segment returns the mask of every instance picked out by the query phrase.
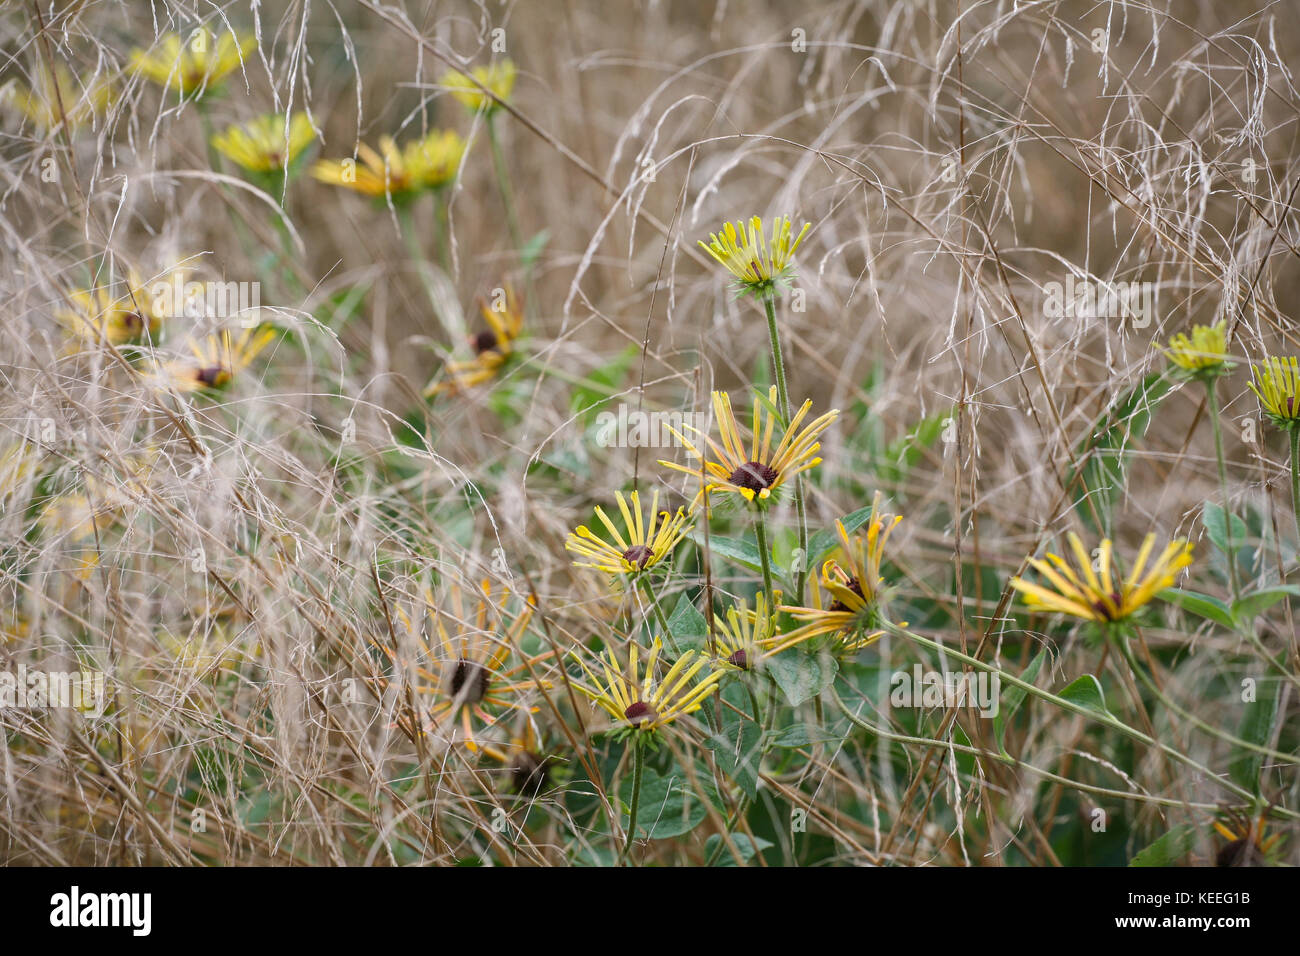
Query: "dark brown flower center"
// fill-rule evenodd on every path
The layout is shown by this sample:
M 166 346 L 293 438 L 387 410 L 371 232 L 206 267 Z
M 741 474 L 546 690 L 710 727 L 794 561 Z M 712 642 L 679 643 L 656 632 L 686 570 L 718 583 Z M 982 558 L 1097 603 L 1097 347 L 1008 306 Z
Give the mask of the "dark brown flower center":
M 728 478 L 730 484 L 758 493 L 773 486 L 778 476 L 778 471 L 767 464 L 751 461 L 737 468 Z
M 1107 604 L 1105 600 L 1099 599 L 1093 602 L 1092 606 L 1105 620 L 1118 620 L 1118 610 L 1114 611 Z M 1110 600 L 1116 609 L 1120 608 L 1122 604 L 1122 595 L 1118 592 L 1112 592 L 1109 596 Z
M 196 380 L 207 387 L 216 388 L 226 384 L 230 378 L 229 370 L 220 365 L 201 368 L 196 373 Z
M 638 726 L 644 723 L 651 723 L 657 718 L 657 714 L 651 706 L 641 701 L 637 701 L 629 705 L 625 711 L 625 718 L 635 726 Z
M 744 670 L 749 670 L 748 655 L 744 649 L 739 649 L 730 655 L 727 659 L 727 663 Z
M 1259 866 L 1264 863 L 1263 855 L 1255 843 L 1247 838 L 1238 838 L 1220 849 L 1216 855 L 1215 863 L 1216 867 L 1244 867 Z
M 496 334 L 489 330 L 484 330 L 476 334 L 470 342 L 476 354 L 481 355 L 487 351 L 498 351 L 498 340 Z
M 632 564 L 639 570 L 643 570 L 653 557 L 653 552 L 648 546 L 641 544 L 629 548 L 622 553 L 623 559 Z
M 860 582 L 857 578 L 851 578 L 846 586 L 849 590 L 865 601 L 865 595 Z M 844 603 L 837 599 L 830 606 L 828 610 L 832 612 L 846 612 L 850 610 Z
M 461 659 L 455 664 L 450 683 L 450 692 L 453 697 L 459 697 L 464 693 L 465 702 L 471 704 L 480 702 L 487 694 L 490 674 L 486 667 L 476 662 Z
M 534 797 L 546 788 L 549 781 L 550 759 L 529 751 L 522 751 L 512 761 L 509 770 L 512 782 L 517 793 L 528 798 Z

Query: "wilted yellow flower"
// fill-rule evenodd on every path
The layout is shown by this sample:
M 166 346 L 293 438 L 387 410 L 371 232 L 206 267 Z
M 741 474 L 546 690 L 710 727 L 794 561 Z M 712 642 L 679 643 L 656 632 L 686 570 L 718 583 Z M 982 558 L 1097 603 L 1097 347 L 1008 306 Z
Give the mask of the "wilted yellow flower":
M 707 656 L 689 650 L 682 654 L 659 680 L 657 673 L 663 642 L 655 637 L 643 671 L 639 667 L 639 646 L 632 641 L 625 668 L 612 647 L 596 659 L 603 677 L 598 677 L 578 652 L 572 654 L 583 670 L 587 683 L 575 682 L 573 686 L 605 711 L 625 729 L 647 732 L 655 731 L 700 708 L 725 674 L 724 669 L 713 670 L 695 684 L 694 679 L 709 663 Z
M 753 403 L 751 436 L 752 443 L 747 451 L 734 415 L 729 396 L 725 392 L 713 391 L 712 398 L 722 443 L 721 447 L 700 430 L 690 426 L 686 428 L 705 438 L 713 460 L 709 460 L 692 442 L 671 426 L 665 426 L 701 464 L 695 468 L 660 460 L 661 465 L 703 479 L 706 492 L 718 490 L 740 494 L 749 502 L 765 502 L 784 483 L 821 462 L 816 454 L 820 447 L 817 437 L 838 417 L 838 409 L 828 412 L 801 428 L 811 408 L 811 399 L 804 402 L 777 444 L 773 447 L 773 438 L 778 419 L 773 409 L 777 400 L 777 388 L 771 386 L 766 405 L 756 396 Z
M 285 113 L 259 116 L 241 125 L 230 125 L 225 132 L 212 137 L 214 147 L 244 169 L 255 173 L 268 173 L 291 167 L 294 161 L 311 142 L 314 134 L 306 113 L 296 112 L 286 121 Z
M 680 507 L 674 516 L 657 510 L 659 491 L 655 489 L 648 518 L 643 518 L 638 490 L 630 493 L 630 508 L 621 491 L 614 493 L 623 519 L 625 533 L 621 533 L 600 506 L 595 509 L 597 517 L 604 526 L 612 542 L 604 540 L 584 525 L 568 535 L 565 548 L 587 561 L 574 561 L 576 566 L 604 571 L 614 575 L 635 575 L 652 568 L 669 556 L 688 530 L 687 516 Z
M 1257 396 L 1263 411 L 1276 426 L 1283 429 L 1293 429 L 1300 425 L 1300 364 L 1296 357 L 1281 358 L 1277 357 L 1266 357 L 1262 367 L 1252 365 L 1252 372 L 1255 380 L 1247 384 Z
M 502 300 L 491 305 L 485 300 L 479 299 L 480 312 L 489 327 L 471 338 L 469 343 L 475 354 L 475 358 L 464 361 L 448 361 L 444 367 L 445 377 L 426 386 L 424 397 L 461 392 L 494 379 L 512 353 L 514 345 L 522 333 L 524 318 L 523 306 L 510 286 L 505 286 Z
M 61 117 L 72 127 L 83 126 L 108 108 L 113 96 L 112 86 L 105 80 L 93 79 L 80 82 L 65 65 L 56 64 L 53 73 L 43 67 L 37 74 L 35 87 L 30 89 L 21 84 L 15 84 L 12 95 L 14 104 L 34 123 L 42 129 L 48 130 L 57 126 Z
M 157 337 L 168 315 L 163 303 L 149 289 L 134 269 L 128 271 L 128 280 L 125 294 L 115 298 L 109 285 L 69 292 L 67 298 L 73 308 L 56 310 L 56 317 L 74 338 L 86 344 L 95 344 L 103 340 L 119 345 L 146 337 Z M 170 285 L 176 281 L 177 274 L 160 281 Z
M 837 634 L 837 649 L 844 651 L 857 651 L 871 644 L 882 635 L 884 583 L 880 568 L 888 538 L 893 530 L 902 520 L 901 516 L 886 517 L 880 514 L 881 494 L 876 492 L 865 533 L 850 537 L 842 521 L 836 521 L 836 528 L 846 569 L 833 559 L 824 562 L 819 578 L 812 580 L 813 607 L 784 606 L 780 608 L 804 624 L 787 634 L 774 647 L 778 651 L 823 634 Z M 822 598 L 823 591 L 832 599 L 828 605 Z
M 199 341 L 189 343 L 194 359 L 184 359 L 169 363 L 161 369 L 161 376 L 168 385 L 180 391 L 188 392 L 203 389 L 220 389 L 226 386 L 255 359 L 275 337 L 275 328 L 267 327 L 260 329 L 244 329 L 236 340 L 228 330 L 210 335 Z
M 444 74 L 441 80 L 442 85 L 448 88 L 454 97 L 472 111 L 484 110 L 491 111 L 499 108 L 499 103 L 483 93 L 480 87 L 485 88 L 502 102 L 508 101 L 516 79 L 517 69 L 512 60 L 506 59 L 487 65 L 473 68 L 469 76 L 453 69 Z
M 553 655 L 550 651 L 527 657 L 518 649 L 534 610 L 531 600 L 514 613 L 504 609 L 511 592 L 507 590 L 494 597 L 491 582 L 483 579 L 472 613 L 464 601 L 462 589 L 452 582 L 447 588 L 447 599 L 439 602 L 427 588 L 413 609 L 398 608 L 397 617 L 418 643 L 418 659 L 409 663 L 385 646 L 382 651 L 399 667 L 411 669 L 416 681 L 412 688 L 419 698 L 433 698 L 430 704 L 421 703 L 426 734 L 444 726 L 459 728 L 460 740 L 471 751 L 479 748 L 474 721 L 491 727 L 503 712 L 535 712 L 524 699 L 536 689 L 552 687 L 550 681 L 534 675 L 540 666 Z
M 376 152 L 363 143 L 358 146 L 358 154 L 364 165 L 359 167 L 354 159 L 319 160 L 312 168 L 311 175 L 322 182 L 342 186 L 373 197 L 391 196 L 395 199 L 408 197 L 425 190 L 444 186 L 453 179 L 460 165 L 466 146 L 465 141 L 453 130 L 436 131 L 421 139 L 408 143 L 400 151 L 392 137 L 381 137 L 379 141 L 380 151 Z
M 1226 340 L 1226 320 L 1210 326 L 1193 326 L 1190 337 L 1184 332 L 1171 337 L 1165 353 L 1171 362 L 1181 370 L 1194 375 L 1216 374 L 1229 370 Z
M 162 36 L 157 45 L 147 51 L 138 48 L 132 51 L 132 65 L 137 71 L 156 84 L 178 91 L 182 96 L 197 92 L 206 93 L 214 90 L 228 74 L 241 67 L 246 56 L 256 49 L 256 39 L 250 36 L 239 37 L 227 31 L 215 36 L 200 27 L 183 40 L 179 34 L 169 33 Z
M 1125 620 L 1152 600 L 1158 592 L 1173 585 L 1178 572 L 1192 563 L 1192 545 L 1185 539 L 1172 540 L 1155 561 L 1148 565 L 1156 538 L 1153 533 L 1146 536 L 1129 575 L 1124 579 L 1119 578 L 1113 566 L 1113 546 L 1110 539 L 1102 539 L 1099 550 L 1098 571 L 1094 573 L 1092 560 L 1078 536 L 1071 531 L 1068 539 L 1075 561 L 1074 567 L 1056 554 L 1048 553 L 1046 561 L 1035 558 L 1028 561 L 1050 584 L 1051 588 L 1015 577 L 1009 583 L 1023 594 L 1026 605 L 1035 610 L 1061 612 L 1078 618 L 1103 624 Z
M 1214 822 L 1213 829 L 1230 842 L 1216 852 L 1215 867 L 1244 867 L 1268 865 L 1272 860 L 1272 852 L 1285 834 L 1279 833 L 1267 837 L 1266 813 L 1261 813 L 1256 821 L 1240 817 L 1230 819 L 1231 827 L 1219 821 Z
M 793 275 L 793 256 L 811 226 L 805 223 L 797 237 L 791 239 L 791 224 L 788 216 L 778 216 L 773 220 L 770 239 L 765 238 L 763 219 L 754 215 L 747 225 L 741 221 L 725 223 L 720 233 L 710 235 L 710 241 L 706 243 L 700 240 L 698 244 L 707 251 L 737 279 L 743 291 L 763 297 L 773 295 L 778 285 L 789 281 Z

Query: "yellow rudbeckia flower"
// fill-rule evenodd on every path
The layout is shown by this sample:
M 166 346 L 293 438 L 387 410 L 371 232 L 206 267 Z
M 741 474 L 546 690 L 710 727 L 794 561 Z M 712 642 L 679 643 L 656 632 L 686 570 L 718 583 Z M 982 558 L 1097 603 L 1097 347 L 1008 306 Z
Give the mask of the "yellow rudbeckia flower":
M 472 111 L 485 110 L 489 112 L 499 108 L 499 103 L 491 97 L 484 94 L 482 88 L 486 88 L 500 101 L 508 101 L 513 89 L 517 73 L 516 65 L 509 58 L 471 69 L 469 76 L 459 71 L 451 70 L 443 75 L 441 82 L 459 102 Z
M 138 48 L 132 51 L 132 67 L 155 84 L 177 91 L 184 97 L 194 93 L 207 93 L 216 89 L 228 74 L 241 67 L 245 59 L 257 46 L 256 38 L 224 32 L 214 36 L 201 27 L 185 39 L 175 32 L 163 35 L 156 46 L 146 51 Z
M 763 297 L 773 295 L 778 285 L 788 282 L 793 276 L 793 256 L 810 228 L 806 222 L 797 236 L 791 239 L 791 223 L 788 216 L 778 216 L 773 220 L 770 238 L 765 238 L 763 218 L 754 215 L 749 222 L 725 223 L 720 233 L 710 234 L 710 242 L 699 241 L 699 245 L 734 276 L 743 291 Z
M 707 656 L 689 649 L 659 678 L 662 641 L 656 637 L 642 668 L 640 664 L 640 647 L 632 641 L 625 666 L 612 647 L 602 656 L 597 656 L 596 663 L 600 670 L 599 677 L 577 651 L 572 655 L 582 668 L 587 682 L 574 682 L 574 687 L 617 722 L 622 730 L 653 732 L 671 724 L 680 718 L 699 710 L 706 698 L 715 691 L 726 671 L 719 669 L 713 670 L 696 683 L 694 678 L 710 664 Z
M 16 83 L 12 95 L 14 104 L 34 123 L 43 130 L 53 129 L 60 121 L 61 116 L 73 128 L 87 124 L 97 115 L 106 111 L 113 98 L 113 88 L 107 81 L 92 79 L 88 81 L 78 80 L 64 64 L 56 64 L 53 73 L 43 68 L 37 73 L 35 86 L 31 88 Z
M 655 489 L 648 516 L 643 517 L 638 490 L 629 494 L 630 505 L 621 492 L 616 492 L 615 496 L 623 519 L 624 531 L 620 531 L 601 507 L 596 507 L 596 514 L 609 536 L 609 540 L 603 539 L 584 524 L 569 534 L 565 545 L 566 549 L 585 560 L 575 560 L 574 566 L 604 571 L 613 575 L 637 575 L 652 568 L 669 557 L 689 529 L 687 514 L 679 507 L 675 515 L 657 510 L 659 491 Z
M 1190 336 L 1184 332 L 1173 336 L 1164 352 L 1171 362 L 1179 369 L 1191 375 L 1221 374 L 1231 368 L 1228 358 L 1226 340 L 1227 321 L 1222 321 L 1210 326 L 1193 326 Z
M 817 437 L 838 417 L 838 410 L 832 410 L 803 426 L 812 404 L 808 399 L 798 410 L 777 444 L 772 444 L 778 419 L 773 409 L 777 400 L 777 388 L 771 386 L 766 405 L 756 396 L 753 403 L 751 442 L 748 446 L 743 440 L 727 392 L 712 392 L 713 407 L 718 420 L 721 446 L 697 428 L 684 426 L 704 438 L 711 458 L 672 426 L 666 426 L 700 464 L 692 467 L 661 460 L 661 465 L 699 478 L 705 482 L 704 492 L 720 491 L 738 494 L 751 503 L 763 504 L 784 484 L 800 473 L 816 466 L 822 461 L 816 454 L 820 447 Z
M 1029 563 L 1050 585 L 1038 584 L 1016 577 L 1009 583 L 1023 595 L 1025 604 L 1034 610 L 1059 612 L 1088 621 L 1104 624 L 1125 620 L 1152 600 L 1158 592 L 1173 585 L 1178 572 L 1192 563 L 1192 545 L 1185 539 L 1176 539 L 1170 542 L 1154 561 L 1150 561 L 1156 537 L 1153 533 L 1146 536 L 1128 576 L 1121 579 L 1114 568 L 1112 540 L 1103 539 L 1098 550 L 1098 570 L 1094 571 L 1092 559 L 1077 535 L 1071 532 L 1068 539 L 1074 558 L 1074 566 L 1056 554 L 1048 553 L 1047 560 L 1031 559 Z
M 1253 381 L 1248 384 L 1259 400 L 1261 409 L 1278 428 L 1290 430 L 1300 425 L 1300 361 L 1295 357 L 1266 357 L 1261 366 L 1252 366 Z
M 311 175 L 320 181 L 345 187 L 372 197 L 391 196 L 395 199 L 405 199 L 422 191 L 447 185 L 453 179 L 460 165 L 466 146 L 465 142 L 454 130 L 436 131 L 421 139 L 410 142 L 400 149 L 392 137 L 380 137 L 378 152 L 361 143 L 356 151 L 363 164 L 359 166 L 354 159 L 320 160 L 312 168 Z
M 311 143 L 314 133 L 307 115 L 302 112 L 297 112 L 287 119 L 284 114 L 262 115 L 242 124 L 231 125 L 222 133 L 212 136 L 212 146 L 247 171 L 257 173 L 275 172 L 292 166 L 293 162 Z

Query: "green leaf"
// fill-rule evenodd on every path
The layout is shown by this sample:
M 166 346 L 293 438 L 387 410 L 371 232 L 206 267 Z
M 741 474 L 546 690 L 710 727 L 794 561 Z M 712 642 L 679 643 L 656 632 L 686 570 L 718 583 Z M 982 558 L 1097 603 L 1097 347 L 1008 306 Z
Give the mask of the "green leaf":
M 1074 460 L 1083 463 L 1077 471 L 1072 467 L 1066 474 L 1066 488 L 1078 488 L 1073 504 L 1085 524 L 1094 532 L 1109 533 L 1109 518 L 1125 484 L 1125 467 L 1132 442 L 1144 436 L 1155 408 L 1172 387 L 1173 381 L 1161 372 L 1146 376 L 1141 383 L 1114 403 L 1094 423 L 1088 435 L 1075 449 Z M 1102 527 L 1098 527 L 1097 516 L 1101 518 Z
M 1213 621 L 1230 630 L 1236 630 L 1236 622 L 1232 610 L 1222 601 L 1210 595 L 1182 588 L 1166 588 L 1155 595 L 1160 599 L 1173 604 L 1190 613 L 1207 620 Z
M 766 663 L 768 670 L 785 695 L 790 705 L 796 707 L 819 694 L 832 684 L 838 672 L 838 664 L 834 658 L 826 654 L 810 654 L 797 651 L 776 656 Z
M 1028 692 L 1024 688 L 1014 685 L 1008 685 L 1001 693 L 1000 707 L 994 719 L 994 734 L 1000 750 L 1005 753 L 1002 743 L 1006 727 L 1025 698 Z M 1032 660 L 1021 675 L 1021 680 L 1032 685 L 1049 653 L 1045 647 Z
M 711 553 L 722 556 L 751 570 L 761 570 L 761 558 L 756 545 L 744 539 L 735 539 L 711 534 L 708 538 L 708 547 Z M 703 531 L 698 530 L 691 533 L 688 537 L 702 548 L 706 545 Z
M 736 854 L 740 856 L 743 862 L 747 863 L 757 854 L 773 846 L 771 842 L 759 837 L 752 841 L 748 835 L 742 834 L 732 834 L 731 840 L 735 847 Z M 736 859 L 729 847 L 724 847 L 718 858 L 716 865 L 720 867 L 737 866 Z M 722 834 L 712 834 L 705 842 L 705 859 L 711 858 L 722 839 Z
M 708 626 L 707 621 L 687 595 L 682 594 L 668 619 L 669 633 L 679 650 L 698 649 L 704 646 L 708 638 Z
M 688 832 L 704 820 L 707 813 L 706 806 L 687 789 L 685 775 L 677 773 L 664 777 L 651 768 L 644 768 L 637 818 L 638 836 L 656 839 L 679 836 Z M 630 809 L 633 779 L 629 771 L 620 788 L 620 799 Z
M 1222 507 L 1207 501 L 1203 506 L 1202 520 L 1210 540 L 1220 551 L 1228 555 L 1227 522 L 1226 513 Z M 1239 549 L 1246 543 L 1249 532 L 1245 522 L 1235 515 L 1231 515 L 1232 540 L 1234 549 Z M 1235 559 L 1229 554 L 1230 561 Z
M 1271 740 L 1278 713 L 1279 693 L 1279 681 L 1271 678 L 1256 679 L 1257 694 L 1254 701 L 1243 702 L 1244 710 L 1237 733 L 1238 738 L 1256 746 L 1267 746 Z M 1260 774 L 1265 754 L 1242 747 L 1236 747 L 1229 763 L 1229 775 L 1240 785 L 1251 790 L 1257 797 L 1260 793 Z
M 1175 827 L 1135 855 L 1127 865 L 1131 867 L 1162 867 L 1176 865 L 1188 854 L 1194 845 L 1197 831 L 1195 827 L 1188 825 L 1180 825 Z
M 1074 681 L 1061 691 L 1058 696 L 1077 705 L 1102 715 L 1109 716 L 1109 712 L 1106 707 L 1103 693 L 1100 683 L 1094 675 L 1086 674 Z
M 843 739 L 844 731 L 837 732 L 831 728 L 807 723 L 797 723 L 770 735 L 769 742 L 773 748 L 802 748 L 822 744 L 837 744 Z M 844 729 L 848 728 L 847 722 L 841 722 Z
M 721 729 L 705 741 L 705 746 L 714 753 L 718 767 L 752 799 L 756 796 L 760 761 L 762 757 L 762 730 L 754 720 L 744 717 L 724 705 L 721 709 Z M 750 711 L 748 695 L 740 683 L 732 683 L 723 692 L 724 699 L 748 715 Z
M 1300 587 L 1292 585 L 1283 585 L 1258 590 L 1243 596 L 1232 605 L 1232 616 L 1243 626 L 1248 625 L 1257 616 L 1279 601 L 1288 596 L 1300 596 Z

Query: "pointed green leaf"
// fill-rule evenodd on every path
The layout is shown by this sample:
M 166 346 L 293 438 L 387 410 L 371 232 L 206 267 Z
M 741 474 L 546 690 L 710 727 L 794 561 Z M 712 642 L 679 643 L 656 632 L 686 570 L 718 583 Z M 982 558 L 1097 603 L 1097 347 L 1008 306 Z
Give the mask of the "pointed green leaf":
M 1181 588 L 1166 588 L 1158 593 L 1157 597 L 1201 618 L 1215 622 L 1230 630 L 1236 630 L 1236 622 L 1231 609 L 1222 601 L 1209 595 Z

